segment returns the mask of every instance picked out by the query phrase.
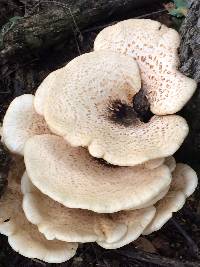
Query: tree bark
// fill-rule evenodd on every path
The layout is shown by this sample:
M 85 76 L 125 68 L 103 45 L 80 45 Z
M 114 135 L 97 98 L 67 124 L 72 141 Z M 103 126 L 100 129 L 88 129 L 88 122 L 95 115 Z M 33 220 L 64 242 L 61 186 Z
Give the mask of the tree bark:
M 2 195 L 3 194 L 7 184 L 7 179 L 9 170 L 10 160 L 10 156 L 8 151 L 0 141 L 0 199 Z
M 181 148 L 178 154 L 180 158 L 180 160 L 192 162 L 195 164 L 198 164 L 200 156 L 200 1 L 192 0 L 190 3 L 190 7 L 189 12 L 182 25 L 180 30 L 181 38 L 180 54 L 181 68 L 180 68 L 183 73 L 193 78 L 198 82 L 198 86 L 196 92 L 192 98 L 182 111 L 182 115 L 185 117 L 188 122 L 190 127 L 190 131 L 188 136 L 184 144 Z
M 82 53 L 91 51 L 95 35 L 94 31 L 85 33 L 81 30 L 90 28 L 99 24 L 102 25 L 110 22 L 128 17 L 130 13 L 136 16 L 147 13 L 153 9 L 153 2 L 157 2 L 157 9 L 162 1 L 156 0 L 151 1 L 145 0 L 54 0 L 9 0 L 8 3 L 14 1 L 23 5 L 24 17 L 10 21 L 7 25 L 3 27 L 3 35 L 0 31 L 0 120 L 2 119 L 10 101 L 15 97 L 25 93 L 33 93 L 44 78 L 52 71 L 66 64 L 68 61 Z M 12 8 L 11 9 L 9 14 L 14 14 Z M 0 2 L 0 10 L 2 4 Z
M 67 0 L 63 1 L 40 1 L 47 6 L 46 12 L 37 13 L 37 14 L 20 19 L 8 30 L 3 39 L 3 48 L 0 53 L 0 61 L 4 64 L 13 57 L 21 61 L 27 59 L 25 58 L 40 50 L 46 49 L 51 46 L 56 45 L 62 42 L 71 35 L 74 31 L 78 31 L 100 21 L 104 21 L 114 16 L 125 13 L 133 9 L 141 7 L 148 3 L 148 0 L 100 0 L 96 1 L 80 0 Z

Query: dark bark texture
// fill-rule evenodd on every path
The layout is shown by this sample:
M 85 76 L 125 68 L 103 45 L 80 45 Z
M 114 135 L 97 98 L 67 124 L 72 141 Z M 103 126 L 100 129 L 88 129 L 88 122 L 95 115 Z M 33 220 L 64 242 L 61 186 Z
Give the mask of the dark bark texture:
M 141 6 L 143 13 L 149 4 L 153 10 L 153 2 L 163 2 L 156 0 L 152 1 L 144 0 L 94 0 L 90 1 L 86 0 L 41 0 L 2 0 L 3 2 L 0 1 L 0 25 L 5 22 L 7 17 L 7 24 L 2 26 L 0 33 L 0 119 L 2 119 L 10 101 L 17 96 L 26 93 L 33 93 L 44 78 L 52 71 L 64 65 L 70 60 L 81 53 L 87 52 L 91 50 L 95 34 L 90 32 L 83 33 L 84 30 L 99 24 L 102 25 L 113 21 L 126 18 L 132 16 L 141 15 Z
M 198 82 L 198 86 L 196 92 L 192 98 L 182 111 L 182 115 L 186 118 L 188 122 L 190 127 L 190 131 L 189 135 L 181 149 L 178 154 L 181 160 L 187 161 L 191 162 L 192 161 L 197 164 L 199 163 L 200 155 L 200 1 L 194 0 L 190 2 L 190 8 L 189 12 L 182 25 L 180 30 L 181 38 L 180 55 L 181 67 L 181 71 L 188 76 L 194 78 Z
M 10 161 L 10 156 L 8 151 L 2 143 L 0 141 L 0 197 L 1 197 L 6 187 L 7 183 L 7 178 L 9 169 L 9 165 L 11 160 Z
M 18 60 L 24 60 L 26 59 L 25 55 L 30 56 L 38 51 L 44 49 L 62 42 L 75 31 L 79 31 L 97 22 L 111 18 L 113 16 L 118 16 L 130 11 L 132 9 L 144 6 L 144 4 L 148 2 L 147 0 L 105 0 L 92 1 L 84 0 L 67 0 L 63 1 L 41 1 L 41 9 L 38 1 L 38 5 L 33 6 L 32 12 L 38 7 L 38 13 L 34 15 L 23 18 L 16 21 L 15 25 L 11 25 L 4 36 L 2 44 L 3 48 L 0 53 L 0 60 L 5 62 L 14 56 L 14 60 L 18 56 Z M 43 10 L 45 5 L 46 11 Z M 21 56 L 23 52 L 23 58 Z

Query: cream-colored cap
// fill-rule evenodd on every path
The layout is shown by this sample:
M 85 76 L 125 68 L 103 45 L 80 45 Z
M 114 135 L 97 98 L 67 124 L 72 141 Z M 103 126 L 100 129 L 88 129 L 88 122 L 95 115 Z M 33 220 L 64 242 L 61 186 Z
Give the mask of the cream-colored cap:
M 171 181 L 171 174 L 167 166 L 163 165 L 157 168 L 151 170 L 141 166 L 129 167 L 117 167 L 106 164 L 90 156 L 87 150 L 83 148 L 74 148 L 67 144 L 61 137 L 50 135 L 39 135 L 31 138 L 26 142 L 24 158 L 28 175 L 34 185 L 45 194 L 66 206 L 72 208 L 78 208 L 87 209 L 101 213 L 111 213 L 126 209 L 137 209 L 148 205 L 148 203 L 160 194 L 164 190 L 168 187 Z
M 28 222 L 22 209 L 22 195 L 20 191 L 20 178 L 15 176 L 17 172 L 15 170 L 14 173 L 10 173 L 8 180 L 8 186 L 6 191 L 0 200 L 0 233 L 8 236 L 8 241 L 12 248 L 19 253 L 24 256 L 30 258 L 35 258 L 51 263 L 60 263 L 65 261 L 73 257 L 79 244 L 75 243 L 68 243 L 56 240 L 49 241 L 39 232 L 36 226 Z
M 32 223 L 37 225 L 40 232 L 44 234 L 46 238 L 51 240 L 56 239 L 68 242 L 97 242 L 100 244 L 108 244 L 108 246 L 115 246 L 119 247 L 128 243 L 136 239 L 143 231 L 153 218 L 155 214 L 155 208 L 151 206 L 147 208 L 133 211 L 126 211 L 110 214 L 100 214 L 88 210 L 76 209 L 70 209 L 53 200 L 46 195 L 41 193 L 36 187 L 32 185 L 26 173 L 25 173 L 22 179 L 22 186 L 24 195 L 23 204 L 23 208 L 27 218 Z
M 7 111 L 3 120 L 2 137 L 3 141 L 10 151 L 18 154 L 23 155 L 24 145 L 28 138 L 36 134 L 50 133 L 43 117 L 37 114 L 33 107 L 34 96 L 30 94 L 25 94 L 14 99 L 9 106 Z
M 167 27 L 159 22 L 148 19 L 131 19 L 122 21 L 112 26 L 107 27 L 98 34 L 94 43 L 94 51 L 107 50 L 130 56 L 138 62 L 141 72 L 142 83 L 150 104 L 150 108 L 153 113 L 159 115 L 173 114 L 180 110 L 192 96 L 196 88 L 196 82 L 179 72 L 178 67 L 179 67 L 178 48 L 180 44 L 180 38 L 178 33 L 173 29 Z
M 172 182 L 169 191 L 165 197 L 156 203 L 155 208 L 156 206 L 156 213 L 154 218 L 147 228 L 145 230 L 143 234 L 145 234 L 146 235 L 158 230 L 172 217 L 174 211 L 175 212 L 176 212 L 182 208 L 185 202 L 186 198 L 190 196 L 194 191 L 197 186 L 197 182 L 198 182 L 197 176 L 194 170 L 189 166 L 185 164 L 179 164 L 181 163 L 177 164 L 173 174 Z
M 136 62 L 129 56 L 122 55 L 109 51 L 99 51 L 85 54 L 76 58 L 69 63 L 61 70 L 59 70 L 59 74 L 44 101 L 45 105 L 44 110 L 45 119 L 51 130 L 56 134 L 62 136 L 73 146 L 81 146 L 88 147 L 89 152 L 93 157 L 102 158 L 112 164 L 122 166 L 133 166 L 144 162 L 153 159 L 165 157 L 173 154 L 181 145 L 188 132 L 188 127 L 186 122 L 182 117 L 174 115 L 166 116 L 154 116 L 146 123 L 141 121 L 131 105 L 134 97 L 141 89 L 140 73 Z

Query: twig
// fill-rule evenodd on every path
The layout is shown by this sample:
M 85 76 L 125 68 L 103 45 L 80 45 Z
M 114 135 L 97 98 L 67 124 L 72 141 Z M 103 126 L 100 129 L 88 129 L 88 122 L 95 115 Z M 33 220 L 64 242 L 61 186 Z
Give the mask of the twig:
M 199 258 L 199 249 L 197 245 L 187 233 L 182 227 L 175 219 L 172 219 L 170 220 L 172 224 L 173 224 L 186 240 L 188 243 L 189 247 L 192 251 L 195 256 Z
M 116 250 L 115 252 L 119 255 L 129 258 L 133 260 L 137 260 L 148 263 L 154 264 L 158 266 L 165 267 L 200 267 L 200 263 L 198 262 L 180 261 L 178 260 L 165 257 L 163 257 L 159 255 L 135 249 L 130 250 L 130 248 L 128 249 L 124 249 Z
M 46 263 L 40 260 L 36 259 L 31 259 L 32 261 L 44 266 L 46 266 Z

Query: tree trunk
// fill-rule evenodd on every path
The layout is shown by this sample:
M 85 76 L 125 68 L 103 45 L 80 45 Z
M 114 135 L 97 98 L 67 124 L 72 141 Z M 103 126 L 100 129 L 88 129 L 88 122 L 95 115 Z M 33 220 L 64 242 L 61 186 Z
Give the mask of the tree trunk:
M 200 1 L 194 0 L 190 2 L 190 7 L 189 12 L 182 25 L 180 30 L 181 38 L 180 55 L 181 67 L 181 71 L 185 74 L 195 79 L 198 83 L 198 85 L 196 93 L 185 107 L 182 112 L 183 116 L 187 119 L 190 127 L 190 132 L 183 146 L 178 154 L 181 160 L 192 161 L 195 163 L 199 163 L 200 153 Z
M 112 17 L 120 14 L 124 14 L 132 9 L 134 9 L 143 6 L 149 2 L 146 0 L 100 0 L 96 1 L 80 0 L 67 0 L 63 1 L 42 1 L 43 5 L 46 5 L 46 12 L 40 12 L 40 8 L 37 14 L 20 19 L 13 23 L 7 31 L 3 38 L 3 48 L 0 54 L 0 60 L 4 62 L 4 64 L 13 57 L 21 61 L 26 59 L 29 55 L 47 48 L 54 45 L 57 45 L 62 42 L 75 31 L 79 31 L 91 25 L 100 21 L 104 21 Z

